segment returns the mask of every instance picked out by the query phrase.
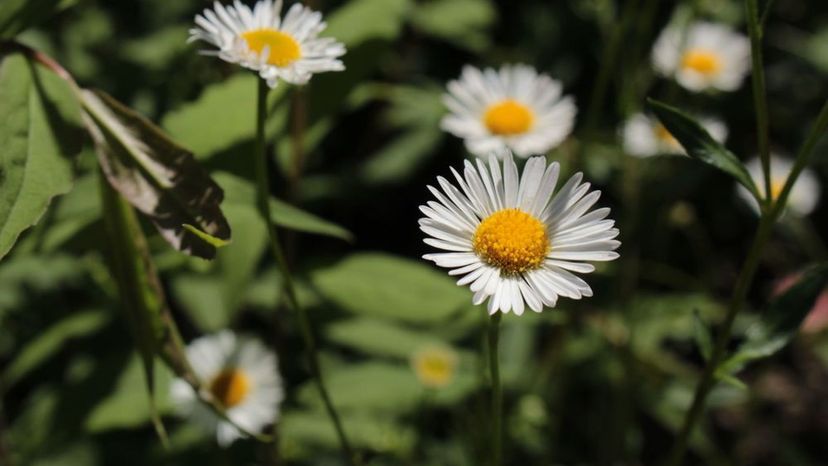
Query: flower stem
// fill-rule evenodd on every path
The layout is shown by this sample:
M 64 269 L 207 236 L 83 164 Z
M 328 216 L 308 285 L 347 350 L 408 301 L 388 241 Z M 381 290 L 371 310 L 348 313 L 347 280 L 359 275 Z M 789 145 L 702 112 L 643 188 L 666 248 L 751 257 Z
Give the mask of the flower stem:
M 501 319 L 501 313 L 497 312 L 490 317 L 488 331 L 489 357 L 491 392 L 491 410 L 492 424 L 491 428 L 492 440 L 492 445 L 491 462 L 492 466 L 499 466 L 502 461 L 502 392 L 499 369 L 498 345 L 499 337 L 499 326 Z
M 318 352 L 309 317 L 306 310 L 299 304 L 293 279 L 280 242 L 278 230 L 273 223 L 269 204 L 270 190 L 268 178 L 268 168 L 265 138 L 265 125 L 267 113 L 267 97 L 268 87 L 264 80 L 258 79 L 258 89 L 255 149 L 256 167 L 256 177 L 258 185 L 258 207 L 268 229 L 272 253 L 277 262 L 283 278 L 283 288 L 287 297 L 288 304 L 297 316 L 301 332 L 306 348 L 306 354 L 310 370 L 327 412 L 336 431 L 342 451 L 346 458 L 347 464 L 354 466 L 356 462 L 352 449 L 346 436 L 338 414 L 333 405 L 322 376 L 319 361 Z
M 752 86 L 757 127 L 758 147 L 764 178 L 765 208 L 770 207 L 771 196 L 767 195 L 771 190 L 770 157 L 768 135 L 769 127 L 765 80 L 763 65 L 761 42 L 762 38 L 762 26 L 759 19 L 757 0 L 745 0 L 745 6 L 748 32 L 750 37 L 752 66 Z

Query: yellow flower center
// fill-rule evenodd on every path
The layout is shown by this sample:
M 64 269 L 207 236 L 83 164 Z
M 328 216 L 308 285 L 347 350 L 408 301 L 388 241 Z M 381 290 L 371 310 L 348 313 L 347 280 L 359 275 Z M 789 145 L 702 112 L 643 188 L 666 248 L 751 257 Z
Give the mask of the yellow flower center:
M 497 135 L 513 135 L 525 133 L 530 129 L 534 120 L 533 112 L 526 106 L 514 100 L 508 99 L 491 106 L 487 109 L 484 115 L 484 123 L 490 132 Z
M 770 195 L 772 200 L 778 199 L 784 187 L 786 180 L 782 179 L 775 179 L 771 180 L 770 189 Z
M 217 376 L 215 376 L 209 384 L 209 390 L 215 399 L 220 402 L 223 407 L 230 408 L 237 405 L 243 401 L 250 392 L 250 382 L 248 377 L 243 371 L 233 368 L 223 369 Z
M 472 242 L 474 252 L 487 263 L 500 269 L 501 273 L 508 275 L 513 275 L 537 268 L 541 265 L 550 248 L 549 240 L 545 225 L 538 219 L 516 208 L 499 210 L 483 220 L 476 230 L 473 237 Z
M 681 147 L 679 141 L 660 123 L 658 123 L 654 126 L 653 131 L 657 139 L 663 143 L 668 145 L 672 147 Z
M 718 55 L 711 51 L 700 49 L 693 49 L 686 52 L 682 59 L 682 67 L 686 69 L 691 69 L 703 75 L 708 76 L 715 74 L 721 69 L 721 63 Z
M 247 43 L 249 49 L 260 55 L 266 47 L 268 51 L 267 63 L 280 67 L 285 67 L 301 57 L 301 50 L 297 41 L 289 35 L 274 29 L 265 28 L 246 31 L 240 35 Z
M 443 348 L 430 348 L 421 351 L 414 355 L 412 359 L 412 365 L 418 378 L 423 385 L 434 388 L 443 387 L 447 385 L 453 378 L 458 359 L 453 351 Z

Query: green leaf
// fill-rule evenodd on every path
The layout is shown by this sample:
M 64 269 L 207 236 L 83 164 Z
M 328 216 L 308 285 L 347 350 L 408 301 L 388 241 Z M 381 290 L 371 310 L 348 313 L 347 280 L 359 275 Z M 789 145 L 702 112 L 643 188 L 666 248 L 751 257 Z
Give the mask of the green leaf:
M 183 224 L 182 227 L 187 231 L 197 236 L 204 241 L 210 244 L 216 248 L 221 248 L 226 246 L 232 242 L 215 237 L 204 232 L 200 230 L 196 227 L 192 225 L 188 224 Z
M 360 351 L 368 355 L 377 356 L 389 356 L 407 360 L 417 351 L 422 348 L 441 343 L 440 339 L 436 338 L 430 333 L 408 329 L 399 325 L 376 319 L 360 317 L 341 321 L 329 325 L 327 329 L 328 340 Z
M 270 203 L 271 215 L 275 225 L 297 231 L 322 235 L 338 238 L 347 241 L 353 241 L 353 235 L 348 231 L 340 226 L 316 216 L 275 198 L 271 196 Z M 256 188 L 249 182 L 241 178 L 225 172 L 219 172 L 213 175 L 215 179 L 227 194 L 226 204 L 240 204 L 250 206 L 256 206 Z
M 403 414 L 417 406 L 424 393 L 424 388 L 418 381 L 412 369 L 407 366 L 384 363 L 371 362 L 344 366 L 327 373 L 327 383 L 334 405 L 342 411 L 371 412 L 381 412 Z M 314 382 L 309 381 L 299 389 L 299 398 L 303 403 L 315 406 L 321 406 L 321 400 Z
M 109 319 L 108 315 L 100 311 L 82 311 L 70 315 L 39 333 L 32 341 L 27 342 L 25 346 L 6 368 L 4 374 L 4 382 L 8 385 L 12 385 L 51 357 L 58 353 L 69 340 L 87 335 L 96 331 L 105 325 Z
M 415 323 L 433 323 L 447 320 L 472 298 L 466 289 L 456 286 L 451 278 L 423 263 L 380 253 L 354 254 L 332 266 L 315 271 L 311 277 L 313 283 L 325 297 L 344 309 L 356 314 L 380 317 L 387 317 Z
M 41 22 L 70 3 L 64 0 L 3 0 L 0 4 L 0 39 L 7 39 L 13 37 L 22 31 Z
M 193 151 L 200 160 L 204 160 L 217 153 L 245 141 L 253 139 L 255 128 L 256 77 L 248 73 L 240 73 L 227 80 L 208 87 L 197 100 L 167 114 L 161 124 L 169 133 L 172 138 Z M 273 107 L 284 95 L 288 86 L 281 86 L 269 92 L 269 109 Z
M 798 282 L 774 299 L 769 305 L 758 324 L 748 330 L 747 339 L 733 355 L 721 364 L 717 370 L 727 374 L 732 374 L 740 370 L 746 365 L 751 362 L 769 357 L 778 352 L 788 344 L 796 334 L 802 322 L 811 310 L 818 297 L 828 284 L 828 264 L 822 264 L 811 268 L 805 272 Z
M 403 180 L 417 168 L 423 164 L 428 156 L 432 155 L 435 149 L 442 139 L 442 135 L 435 127 L 429 128 L 416 129 L 405 133 L 391 142 L 369 158 L 361 167 L 361 178 L 367 183 L 377 184 L 395 182 Z
M 321 459 L 318 448 L 323 447 L 335 452 L 339 450 L 339 440 L 329 418 L 323 411 L 287 411 L 280 420 L 279 450 L 285 460 L 308 459 L 313 461 Z M 386 416 L 363 413 L 354 413 L 343 417 L 342 422 L 350 440 L 354 446 L 381 453 L 392 453 L 405 454 L 413 449 L 417 434 L 412 428 L 403 426 L 401 423 Z
M 122 429 L 139 427 L 152 421 L 150 414 L 153 408 L 147 400 L 143 378 L 142 362 L 140 357 L 131 358 L 112 389 L 110 393 L 104 395 L 101 400 L 89 414 L 85 421 L 85 427 L 91 434 L 113 429 Z M 156 383 L 161 388 L 158 392 L 155 409 L 161 414 L 165 414 L 171 410 L 171 405 L 168 397 L 169 389 L 173 376 L 164 366 L 160 366 L 156 374 Z
M 412 24 L 424 33 L 447 41 L 460 47 L 475 51 L 481 51 L 489 45 L 489 29 L 497 15 L 496 9 L 490 0 L 433 0 L 425 2 L 420 2 L 411 17 Z
M 327 19 L 328 26 L 321 34 L 322 36 L 333 37 L 350 48 L 355 47 L 369 40 L 393 40 L 401 33 L 403 21 L 411 6 L 410 0 L 352 0 L 331 14 Z
M 109 182 L 134 206 L 150 219 L 164 238 L 180 252 L 212 260 L 216 251 L 215 241 L 204 239 L 211 237 L 226 241 L 230 238 L 230 228 L 219 206 L 223 198 L 222 190 L 195 160 L 190 152 L 170 140 L 160 129 L 140 115 L 104 93 L 83 91 L 84 107 L 94 122 L 90 128 L 97 147 L 98 159 Z M 200 235 L 184 228 L 185 224 L 193 226 L 209 236 Z
M 693 309 L 694 325 L 694 335 L 696 343 L 704 359 L 709 360 L 713 347 L 712 338 L 707 327 L 702 320 L 698 309 Z
M 80 108 L 77 101 L 68 85 L 52 73 L 39 69 L 18 54 L 5 56 L 0 63 L 0 145 L 3 149 L 0 155 L 0 259 L 7 254 L 21 233 L 38 222 L 54 197 L 69 192 L 72 186 L 73 176 L 70 158 L 79 151 L 81 138 L 80 123 Z
M 710 165 L 730 175 L 746 188 L 760 201 L 761 197 L 751 177 L 740 160 L 712 137 L 695 119 L 675 108 L 653 99 L 648 99 L 648 106 L 657 116 L 666 129 L 680 142 L 690 156 Z

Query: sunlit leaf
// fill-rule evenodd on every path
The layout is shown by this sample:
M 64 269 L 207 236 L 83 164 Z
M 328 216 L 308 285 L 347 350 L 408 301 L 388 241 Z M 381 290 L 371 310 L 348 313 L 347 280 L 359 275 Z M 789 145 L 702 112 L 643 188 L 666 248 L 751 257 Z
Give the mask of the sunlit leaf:
M 387 317 L 415 323 L 432 323 L 447 319 L 472 298 L 467 290 L 455 285 L 452 279 L 420 262 L 380 253 L 361 253 L 352 255 L 332 266 L 315 271 L 311 277 L 313 283 L 325 297 L 344 309 L 356 314 Z
M 707 327 L 701 319 L 700 312 L 696 309 L 693 310 L 694 322 L 694 335 L 696 342 L 698 348 L 705 360 L 709 360 L 713 346 L 712 338 Z
M 279 449 L 285 459 L 307 458 L 313 460 L 319 459 L 318 447 L 324 447 L 336 451 L 339 447 L 338 438 L 328 416 L 322 411 L 288 411 L 280 420 L 280 444 Z M 415 430 L 387 416 L 364 413 L 350 413 L 341 419 L 350 441 L 356 446 L 378 452 L 404 454 L 413 448 L 416 437 Z
M 757 199 L 761 198 L 751 177 L 740 160 L 712 137 L 695 119 L 678 109 L 652 99 L 648 99 L 648 107 L 656 114 L 663 125 L 682 145 L 690 156 L 710 165 L 728 174 L 750 191 Z
M 83 91 L 84 107 L 95 123 L 90 127 L 98 149 L 99 160 L 109 182 L 134 206 L 150 218 L 163 237 L 175 248 L 188 254 L 209 259 L 215 256 L 215 241 L 206 241 L 205 237 L 184 228 L 185 223 L 212 237 L 226 241 L 230 238 L 230 228 L 219 207 L 224 195 L 221 189 L 195 160 L 191 153 L 174 143 L 158 128 L 140 115 L 101 92 Z
M 73 176 L 70 158 L 80 150 L 80 107 L 71 90 L 65 82 L 50 72 L 41 69 L 18 54 L 5 56 L 0 63 L 0 159 L 0 259 L 6 255 L 22 232 L 37 223 L 54 197 L 68 192 L 72 186 Z
M 410 0 L 354 0 L 346 3 L 327 18 L 328 27 L 322 32 L 321 36 L 334 37 L 349 47 L 354 47 L 368 40 L 377 39 L 392 40 L 400 33 L 404 16 L 411 6 Z
M 342 239 L 348 241 L 352 241 L 353 237 L 351 233 L 340 226 L 309 213 L 271 196 L 270 206 L 273 223 L 278 226 L 302 232 L 318 234 Z M 225 172 L 220 172 L 213 175 L 215 179 L 227 194 L 226 204 L 239 204 L 249 206 L 256 206 L 256 188 L 248 181 Z
M 438 344 L 441 340 L 424 331 L 418 331 L 395 324 L 376 319 L 364 318 L 355 318 L 337 322 L 328 326 L 327 335 L 330 341 L 358 350 L 368 355 L 379 355 L 395 357 L 407 360 L 418 350 L 428 346 Z
M 426 34 L 445 40 L 460 47 L 475 51 L 483 50 L 490 42 L 488 29 L 493 23 L 497 15 L 494 5 L 488 0 L 433 0 L 426 2 L 419 2 L 412 16 L 412 24 Z

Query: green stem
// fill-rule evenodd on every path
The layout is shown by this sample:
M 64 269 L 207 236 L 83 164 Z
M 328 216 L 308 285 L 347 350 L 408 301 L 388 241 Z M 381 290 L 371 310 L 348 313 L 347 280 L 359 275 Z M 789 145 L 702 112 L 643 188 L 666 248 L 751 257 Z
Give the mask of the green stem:
M 751 45 L 752 73 L 752 86 L 757 126 L 758 148 L 763 171 L 765 200 L 765 208 L 769 207 L 771 198 L 766 194 L 771 192 L 770 156 L 769 149 L 769 130 L 767 102 L 761 43 L 762 39 L 762 27 L 759 21 L 757 0 L 745 0 L 745 5 L 747 24 Z
M 324 381 L 320 367 L 317 347 L 312 330 L 309 316 L 306 309 L 301 306 L 297 297 L 295 285 L 280 242 L 278 230 L 273 223 L 269 205 L 270 190 L 268 178 L 268 165 L 265 138 L 265 125 L 267 113 L 267 97 L 268 87 L 264 80 L 258 79 L 257 117 L 256 122 L 255 156 L 256 160 L 256 177 L 258 185 L 258 206 L 261 214 L 267 225 L 272 253 L 277 262 L 283 278 L 283 288 L 286 294 L 288 303 L 291 308 L 296 314 L 303 339 L 305 343 L 309 367 L 316 386 L 323 401 L 326 410 L 336 431 L 341 448 L 348 464 L 354 466 L 356 462 L 352 449 L 346 436 L 339 416 L 333 405 Z
M 492 443 L 491 464 L 494 466 L 501 466 L 502 460 L 502 392 L 499 369 L 498 345 L 499 337 L 499 326 L 501 319 L 501 313 L 497 312 L 490 317 L 488 331 L 489 357 L 491 392 L 491 425 Z
M 679 466 L 683 459 L 690 436 L 703 411 L 706 398 L 715 383 L 716 369 L 724 357 L 736 316 L 743 306 L 750 286 L 758 266 L 762 251 L 770 236 L 773 226 L 783 210 L 791 190 L 797 178 L 809 161 L 814 148 L 821 137 L 825 135 L 828 128 L 828 101 L 826 101 L 809 135 L 798 152 L 793 168 L 777 200 L 771 203 L 769 208 L 763 210 L 758 229 L 747 258 L 738 277 L 722 328 L 716 340 L 713 352 L 705 368 L 694 395 L 690 410 L 687 413 L 667 464 L 671 466 Z

